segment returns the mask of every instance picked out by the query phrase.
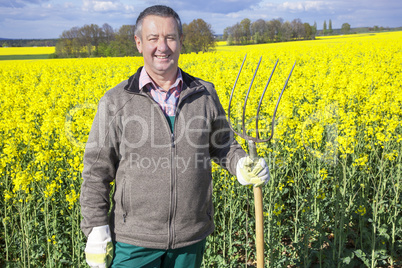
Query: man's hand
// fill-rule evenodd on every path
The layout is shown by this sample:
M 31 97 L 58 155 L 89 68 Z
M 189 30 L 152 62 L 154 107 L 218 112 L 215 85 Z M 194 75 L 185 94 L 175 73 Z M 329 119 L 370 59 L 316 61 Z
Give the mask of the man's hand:
M 109 267 L 112 261 L 113 257 L 113 244 L 111 238 L 109 225 L 103 225 L 105 226 L 94 227 L 88 237 L 87 243 L 85 249 L 86 261 L 90 267 L 95 268 L 104 268 Z
M 237 180 L 243 185 L 248 185 L 252 184 L 256 187 L 259 187 L 268 182 L 270 178 L 269 170 L 264 159 L 260 157 L 257 161 L 253 162 L 249 156 L 240 159 L 237 164 L 236 171 Z

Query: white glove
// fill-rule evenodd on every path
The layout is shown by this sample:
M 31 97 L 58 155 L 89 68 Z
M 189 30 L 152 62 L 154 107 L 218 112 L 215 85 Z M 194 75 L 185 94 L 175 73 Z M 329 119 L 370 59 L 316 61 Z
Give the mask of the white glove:
M 109 267 L 111 263 L 113 258 L 113 245 L 109 225 L 103 225 L 105 226 L 94 227 L 88 237 L 86 246 L 85 251 L 86 257 L 86 261 L 90 267 L 95 268 L 104 268 Z
M 243 185 L 248 185 L 252 184 L 256 187 L 259 187 L 268 182 L 270 178 L 269 170 L 264 159 L 260 157 L 257 161 L 253 162 L 249 156 L 240 159 L 237 164 L 236 168 L 236 172 L 237 180 Z

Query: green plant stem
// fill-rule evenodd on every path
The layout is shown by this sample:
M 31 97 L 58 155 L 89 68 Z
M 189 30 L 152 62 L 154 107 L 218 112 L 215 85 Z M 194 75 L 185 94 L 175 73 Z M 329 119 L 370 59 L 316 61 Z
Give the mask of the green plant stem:
M 3 219 L 4 233 L 5 246 L 6 256 L 6 262 L 10 261 L 9 260 L 9 237 L 7 231 L 7 222 L 8 216 L 6 202 L 4 199 L 4 221 Z M 11 187 L 9 185 L 8 175 L 8 169 L 6 169 L 5 176 L 5 189 L 11 189 Z
M 372 268 L 376 267 L 376 239 L 378 215 L 379 198 L 380 192 L 381 187 L 382 189 L 383 175 L 383 165 L 384 163 L 383 158 L 380 160 L 379 175 L 379 182 L 377 187 L 375 187 L 376 192 L 374 198 L 372 207 L 373 211 L 373 227 L 372 234 L 371 253 L 371 266 Z M 375 182 L 373 182 L 373 185 L 375 185 Z M 374 177 L 373 180 L 375 179 Z
M 392 218 L 392 224 L 391 245 L 391 253 L 390 264 L 392 268 L 394 265 L 394 260 L 396 256 L 395 252 L 395 248 L 396 238 L 395 240 L 396 232 L 396 223 L 398 215 L 398 205 L 400 201 L 400 193 L 399 188 L 400 190 L 401 176 L 401 154 L 399 154 L 398 158 L 397 173 L 396 177 L 397 179 L 396 183 L 393 183 L 392 188 L 393 188 L 395 193 L 393 205 L 395 209 L 394 211 L 394 215 Z
M 45 201 L 44 216 L 45 229 L 46 237 L 47 251 L 47 255 L 46 260 L 47 266 L 50 266 L 49 262 L 52 255 L 51 256 L 50 247 L 50 242 L 48 241 L 50 236 L 49 231 L 49 218 L 48 199 L 49 198 L 45 197 Z

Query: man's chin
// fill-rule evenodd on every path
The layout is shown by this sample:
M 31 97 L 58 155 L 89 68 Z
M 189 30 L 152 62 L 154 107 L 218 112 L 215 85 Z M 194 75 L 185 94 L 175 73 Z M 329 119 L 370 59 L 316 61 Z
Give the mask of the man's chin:
M 169 75 L 169 74 L 177 71 L 178 66 L 176 66 L 172 64 L 169 64 L 165 65 L 160 65 L 155 67 L 157 68 L 154 68 L 155 73 L 157 73 L 159 75 Z

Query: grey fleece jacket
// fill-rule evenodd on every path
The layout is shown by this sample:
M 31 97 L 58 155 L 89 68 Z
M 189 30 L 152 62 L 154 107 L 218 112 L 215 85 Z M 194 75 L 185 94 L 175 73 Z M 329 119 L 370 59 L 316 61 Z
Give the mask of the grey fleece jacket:
M 110 224 L 113 240 L 143 247 L 162 249 L 172 249 L 187 246 L 201 241 L 214 231 L 213 215 L 211 163 L 212 159 L 234 175 L 237 161 L 246 154 L 234 138 L 213 85 L 183 72 L 183 87 L 177 108 L 173 134 L 164 113 L 148 93 L 139 88 L 138 83 L 141 68 L 132 77 L 106 92 L 99 102 L 98 108 L 86 146 L 84 158 L 83 180 L 80 199 L 82 216 L 81 228 L 87 237 L 94 227 Z M 109 197 L 112 180 L 115 184 L 111 210 Z

